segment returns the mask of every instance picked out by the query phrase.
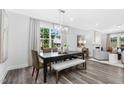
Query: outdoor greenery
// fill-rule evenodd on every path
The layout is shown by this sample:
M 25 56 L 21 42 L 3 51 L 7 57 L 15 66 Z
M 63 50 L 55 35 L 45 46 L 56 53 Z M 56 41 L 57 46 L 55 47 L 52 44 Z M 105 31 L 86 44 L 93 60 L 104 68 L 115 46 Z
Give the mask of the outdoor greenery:
M 124 45 L 124 37 L 120 37 L 120 38 L 119 42 L 120 40 L 119 44 L 121 45 Z
M 59 45 L 54 43 L 54 39 L 56 38 L 60 39 L 60 35 L 59 31 L 55 30 L 57 29 L 52 29 L 54 30 L 51 30 L 51 46 L 52 48 L 59 47 L 57 46 Z
M 41 33 L 40 34 L 42 45 L 43 48 L 49 48 L 50 47 L 49 44 L 49 33 L 50 29 L 48 28 L 41 28 L 40 31 Z
M 124 45 L 124 37 L 112 37 L 111 39 L 111 43 L 112 47 L 116 47 L 119 46 Z M 118 44 L 120 45 L 117 45 Z
M 45 48 L 49 48 L 52 47 L 53 48 L 58 46 L 59 45 L 54 43 L 54 39 L 56 38 L 60 39 L 60 35 L 59 31 L 58 31 L 54 29 L 45 28 L 41 28 L 40 31 L 41 44 L 42 42 L 41 46 L 42 45 L 41 47 Z M 51 45 L 50 43 L 51 40 Z
M 111 37 L 111 43 L 113 47 L 117 47 L 117 37 L 113 37 L 112 39 Z

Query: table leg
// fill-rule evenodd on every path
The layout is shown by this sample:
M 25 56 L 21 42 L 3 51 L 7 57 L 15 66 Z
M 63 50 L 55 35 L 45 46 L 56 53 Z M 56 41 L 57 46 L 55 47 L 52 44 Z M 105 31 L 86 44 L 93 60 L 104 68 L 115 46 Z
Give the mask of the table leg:
M 44 83 L 48 82 L 47 81 L 47 62 L 44 61 L 44 67 L 43 71 L 44 75 L 43 74 L 44 78 Z

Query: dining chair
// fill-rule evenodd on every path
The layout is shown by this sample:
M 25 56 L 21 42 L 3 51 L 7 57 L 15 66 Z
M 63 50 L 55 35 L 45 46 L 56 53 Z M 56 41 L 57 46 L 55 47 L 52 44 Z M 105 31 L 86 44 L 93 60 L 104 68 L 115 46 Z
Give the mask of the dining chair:
M 42 67 L 43 69 L 43 62 L 41 62 L 39 61 L 38 52 L 34 50 L 32 50 L 32 57 L 33 67 L 32 76 L 33 76 L 36 69 L 36 75 L 35 80 L 36 82 L 38 77 L 39 71 Z
M 32 50 L 32 58 L 33 66 L 32 77 L 34 75 L 35 69 L 36 71 L 36 75 L 35 80 L 36 82 L 39 74 L 39 70 L 43 68 L 44 64 L 43 66 L 43 62 L 44 61 L 40 60 L 39 61 L 38 52 L 34 50 Z M 51 71 L 51 62 L 46 65 L 50 68 L 50 73 Z
M 43 48 L 43 53 L 47 53 L 52 51 L 53 52 L 58 52 L 58 49 L 56 48 Z
M 51 52 L 51 48 L 43 48 L 43 53 L 47 53 Z
M 52 48 L 53 52 L 58 52 L 58 49 L 56 48 Z
M 57 52 L 58 51 L 57 48 L 43 48 L 43 53 L 48 53 L 52 51 L 53 52 Z M 51 62 L 49 62 L 50 72 L 51 70 Z M 55 63 L 57 62 L 56 60 Z M 52 63 L 54 63 L 53 61 Z

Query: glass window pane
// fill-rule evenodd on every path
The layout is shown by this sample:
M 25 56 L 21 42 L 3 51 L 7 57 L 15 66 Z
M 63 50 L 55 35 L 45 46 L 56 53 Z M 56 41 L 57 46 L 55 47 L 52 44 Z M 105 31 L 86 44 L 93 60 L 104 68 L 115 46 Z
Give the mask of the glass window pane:
M 51 44 L 52 47 L 57 47 L 61 45 L 60 42 L 61 44 L 61 33 L 60 26 L 58 25 L 54 25 L 54 28 L 51 33 L 51 40 L 52 38 L 51 42 L 52 46 Z
M 45 48 L 49 48 L 49 28 L 43 28 L 43 26 L 40 30 L 40 34 L 41 42 L 41 47 Z
M 124 36 L 121 36 L 119 40 L 121 42 L 119 44 L 121 45 L 119 46 L 124 45 Z
M 40 38 L 43 38 L 43 28 L 41 28 L 40 31 Z
M 111 39 L 111 43 L 112 47 L 117 47 L 117 37 L 112 37 Z
M 44 48 L 49 48 L 49 39 L 44 39 Z
M 53 29 L 51 32 L 51 39 L 54 39 L 55 37 L 55 31 Z

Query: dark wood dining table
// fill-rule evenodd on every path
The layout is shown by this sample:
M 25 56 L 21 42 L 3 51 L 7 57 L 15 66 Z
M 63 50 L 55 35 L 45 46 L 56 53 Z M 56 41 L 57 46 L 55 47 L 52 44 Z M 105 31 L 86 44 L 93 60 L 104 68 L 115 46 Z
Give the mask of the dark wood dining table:
M 43 75 L 44 83 L 48 82 L 47 81 L 47 64 L 50 62 L 54 62 L 67 59 L 68 57 L 68 59 L 72 59 L 73 57 L 78 55 L 82 55 L 82 52 L 74 51 L 69 51 L 65 53 L 52 52 L 46 53 L 41 52 L 39 56 L 41 58 L 42 58 L 44 66 L 43 69 Z

